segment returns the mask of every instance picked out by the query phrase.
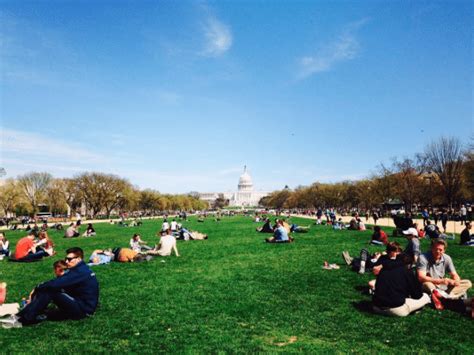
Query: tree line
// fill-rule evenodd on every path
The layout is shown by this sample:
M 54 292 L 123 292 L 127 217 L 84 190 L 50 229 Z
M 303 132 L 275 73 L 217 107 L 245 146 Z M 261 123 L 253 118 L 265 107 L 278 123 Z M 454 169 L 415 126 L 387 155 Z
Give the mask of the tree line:
M 0 189 L 0 207 L 4 215 L 11 213 L 18 215 L 35 215 L 41 206 L 45 206 L 54 215 L 64 215 L 69 214 L 73 211 L 79 211 L 83 205 L 86 209 L 88 216 L 93 217 L 100 215 L 109 217 L 113 211 L 117 213 L 140 211 L 146 214 L 155 214 L 161 211 L 182 211 L 201 210 L 207 208 L 207 203 L 201 200 L 196 195 L 188 194 L 162 194 L 157 191 L 149 189 L 141 190 L 134 186 L 127 180 L 116 175 L 93 172 L 86 172 L 78 175 L 73 178 L 55 178 L 47 172 L 31 172 L 13 179 L 7 179 Z
M 376 168 L 376 172 L 366 178 L 356 181 L 346 181 L 335 183 L 322 183 L 316 182 L 308 186 L 300 186 L 292 190 L 286 188 L 282 190 L 276 191 L 261 199 L 260 204 L 268 208 L 285 209 L 301 208 L 306 209 L 335 207 L 348 209 L 352 208 L 367 209 L 377 208 L 398 201 L 403 202 L 406 211 L 411 211 L 413 205 L 428 207 L 451 207 L 474 200 L 474 146 L 471 139 L 471 145 L 464 147 L 459 139 L 442 137 L 426 146 L 423 152 L 415 154 L 412 158 L 398 159 L 394 158 L 389 165 L 381 164 Z

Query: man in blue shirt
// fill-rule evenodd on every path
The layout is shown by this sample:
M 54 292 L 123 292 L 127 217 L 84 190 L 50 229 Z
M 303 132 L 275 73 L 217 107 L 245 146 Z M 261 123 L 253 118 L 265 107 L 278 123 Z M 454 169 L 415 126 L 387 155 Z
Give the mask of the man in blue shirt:
M 68 272 L 57 278 L 40 284 L 33 290 L 30 303 L 16 315 L 6 320 L 2 320 L 3 328 L 18 328 L 23 326 L 37 323 L 41 320 L 40 316 L 46 309 L 49 303 L 53 302 L 58 308 L 58 312 L 62 317 L 72 319 L 81 319 L 91 315 L 94 313 L 98 304 L 99 292 L 99 286 L 95 275 L 83 261 L 83 250 L 80 248 L 71 248 L 66 251 L 67 255 L 65 259 L 68 267 Z

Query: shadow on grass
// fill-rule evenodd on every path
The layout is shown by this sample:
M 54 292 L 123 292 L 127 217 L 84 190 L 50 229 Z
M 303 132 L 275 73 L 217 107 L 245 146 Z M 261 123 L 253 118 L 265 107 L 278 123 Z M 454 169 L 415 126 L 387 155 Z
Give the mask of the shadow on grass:
M 357 309 L 359 311 L 363 313 L 367 313 L 372 314 L 374 313 L 372 309 L 372 302 L 367 300 L 362 300 L 364 301 L 352 302 L 353 307 Z

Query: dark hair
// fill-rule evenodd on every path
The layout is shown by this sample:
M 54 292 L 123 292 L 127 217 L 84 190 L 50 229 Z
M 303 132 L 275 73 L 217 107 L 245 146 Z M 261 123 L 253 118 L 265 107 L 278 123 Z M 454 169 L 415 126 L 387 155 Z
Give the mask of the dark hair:
M 78 247 L 73 247 L 66 250 L 66 254 L 72 253 L 73 254 L 77 257 L 81 257 L 79 258 L 83 259 L 84 253 L 82 249 Z
M 380 226 L 374 226 L 374 232 L 380 232 L 381 228 Z
M 63 260 L 58 260 L 53 263 L 53 267 L 54 269 L 59 268 L 61 268 L 63 270 L 67 269 L 67 263 Z
M 386 247 L 386 251 L 387 253 L 392 252 L 401 252 L 401 248 L 399 243 L 397 242 L 389 242 Z

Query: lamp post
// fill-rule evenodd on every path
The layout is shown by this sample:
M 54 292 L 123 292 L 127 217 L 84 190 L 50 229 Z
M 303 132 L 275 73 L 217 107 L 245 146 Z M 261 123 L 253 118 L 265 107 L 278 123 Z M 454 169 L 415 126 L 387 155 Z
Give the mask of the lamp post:
M 433 176 L 431 170 L 428 174 L 423 177 L 425 180 L 429 180 L 429 204 L 432 209 L 433 209 L 432 202 L 432 194 L 433 196 L 432 189 L 432 184 Z

